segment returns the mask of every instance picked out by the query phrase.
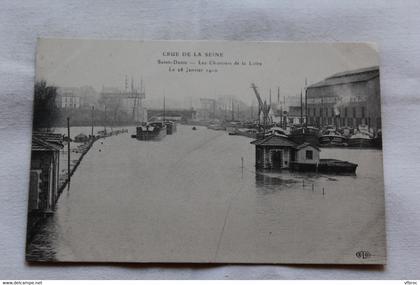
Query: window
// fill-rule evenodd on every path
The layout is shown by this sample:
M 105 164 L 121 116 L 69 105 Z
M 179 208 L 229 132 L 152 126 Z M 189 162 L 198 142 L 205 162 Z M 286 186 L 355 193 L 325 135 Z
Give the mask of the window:
M 313 151 L 311 150 L 306 150 L 306 159 L 311 160 L 313 159 Z
M 320 116 L 323 117 L 323 110 L 324 109 L 320 108 Z
M 362 114 L 362 118 L 365 118 L 365 107 L 362 107 L 361 110 Z
M 348 109 L 346 106 L 344 109 L 344 117 L 347 117 L 348 113 Z
M 356 109 L 357 108 L 353 107 L 353 118 L 356 118 Z

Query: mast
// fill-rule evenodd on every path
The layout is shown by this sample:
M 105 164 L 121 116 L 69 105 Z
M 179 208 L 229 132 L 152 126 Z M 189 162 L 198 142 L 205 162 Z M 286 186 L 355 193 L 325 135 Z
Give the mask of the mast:
M 308 124 L 308 111 L 307 96 L 307 78 L 305 78 L 305 125 L 307 128 Z
M 277 98 L 277 107 L 278 109 L 280 105 L 281 106 L 280 109 L 280 121 L 279 123 L 281 127 L 282 125 L 282 106 L 280 104 L 280 87 L 278 87 Z
M 165 108 L 165 97 L 164 95 L 163 104 L 163 123 L 165 120 L 165 114 L 166 116 L 165 111 L 166 111 Z
M 93 141 L 94 133 L 94 106 L 92 106 L 91 109 L 91 135 Z
M 234 105 L 233 100 L 232 98 L 231 105 L 231 121 L 234 121 Z
M 301 110 L 301 119 L 300 121 L 302 127 L 303 125 L 303 100 L 302 89 L 300 94 Z
M 237 109 L 237 120 L 239 121 L 240 120 L 239 117 L 239 104 L 238 102 Z

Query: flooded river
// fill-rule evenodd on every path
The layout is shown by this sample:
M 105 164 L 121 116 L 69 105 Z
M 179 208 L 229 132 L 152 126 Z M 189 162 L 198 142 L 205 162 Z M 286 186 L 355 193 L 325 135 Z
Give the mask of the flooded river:
M 195 132 L 190 126 L 178 126 L 178 131 L 158 142 L 144 142 L 130 138 L 133 128 L 128 133 L 99 140 L 86 155 L 72 178 L 70 188 L 61 194 L 55 215 L 46 222 L 29 246 L 29 256 L 39 256 L 47 260 L 74 261 L 219 262 L 286 262 L 345 263 L 358 261 L 355 253 L 362 250 L 369 251 L 372 256 L 367 263 L 386 254 L 382 249 L 385 242 L 383 201 L 382 152 L 378 150 L 322 149 L 320 158 L 336 158 L 358 163 L 357 176 L 324 175 L 293 173 L 287 171 L 256 173 L 255 168 L 255 151 L 250 139 L 242 136 L 229 136 L 225 131 L 215 131 L 199 126 Z

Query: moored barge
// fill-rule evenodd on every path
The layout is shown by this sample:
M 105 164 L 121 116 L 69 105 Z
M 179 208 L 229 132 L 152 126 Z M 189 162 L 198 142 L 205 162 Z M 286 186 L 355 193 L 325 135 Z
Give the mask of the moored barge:
M 137 127 L 136 130 L 136 139 L 145 141 L 150 140 L 159 140 L 163 138 L 163 137 L 167 135 L 167 129 L 165 124 L 161 122 L 154 122 L 150 123 L 146 123 Z

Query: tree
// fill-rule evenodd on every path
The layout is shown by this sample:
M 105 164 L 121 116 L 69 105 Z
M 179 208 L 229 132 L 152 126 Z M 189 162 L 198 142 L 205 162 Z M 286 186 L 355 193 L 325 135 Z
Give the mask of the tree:
M 59 112 L 56 103 L 57 91 L 57 87 L 53 86 L 48 86 L 46 81 L 39 81 L 35 83 L 34 91 L 33 128 L 35 130 L 43 129 L 47 129 L 51 128 L 58 119 Z

